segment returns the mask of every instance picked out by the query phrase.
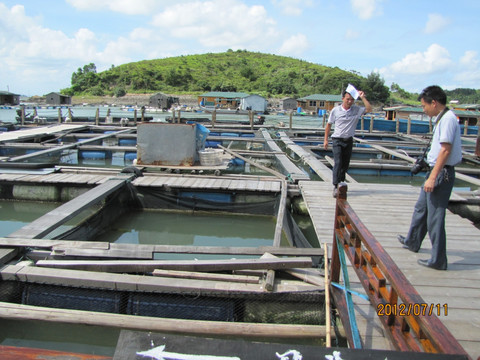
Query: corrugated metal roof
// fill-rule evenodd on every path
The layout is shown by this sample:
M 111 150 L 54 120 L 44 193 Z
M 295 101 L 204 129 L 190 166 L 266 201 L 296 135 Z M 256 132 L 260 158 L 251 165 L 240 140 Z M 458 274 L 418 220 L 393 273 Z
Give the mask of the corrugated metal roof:
M 340 102 L 342 101 L 342 97 L 341 95 L 323 94 L 313 94 L 306 97 L 300 98 L 299 97 L 298 101 L 323 101 Z
M 480 111 L 467 110 L 463 110 L 453 109 L 454 113 L 459 116 L 466 117 L 480 117 Z
M 242 98 L 247 97 L 250 95 L 242 92 L 207 92 L 209 93 L 205 93 L 198 96 L 201 97 L 208 97 L 227 98 Z
M 414 113 L 423 113 L 423 109 L 420 107 L 398 106 L 400 107 L 391 107 L 385 108 L 382 110 L 389 111 L 400 111 Z M 480 117 L 480 111 L 464 110 L 452 109 L 457 116 L 461 116 L 466 117 L 466 116 L 475 117 Z
M 19 96 L 19 94 L 15 94 L 7 91 L 0 91 L 0 95 L 10 95 Z

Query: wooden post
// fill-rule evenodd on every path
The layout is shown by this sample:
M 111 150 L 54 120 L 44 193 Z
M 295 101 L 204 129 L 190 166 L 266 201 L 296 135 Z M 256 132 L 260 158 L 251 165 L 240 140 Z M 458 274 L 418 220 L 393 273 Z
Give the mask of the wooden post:
M 179 108 L 178 113 L 178 117 L 177 120 L 178 118 L 177 123 L 180 124 L 181 122 L 181 111 Z
M 464 123 L 464 135 L 465 137 L 468 133 L 468 119 L 466 119 Z
M 58 123 L 61 123 L 62 121 L 62 112 L 60 106 L 58 109 Z
M 21 105 L 21 125 L 23 126 L 25 122 L 25 105 Z
M 395 118 L 396 124 L 396 132 L 398 135 L 399 131 L 399 127 L 400 125 L 399 118 Z
M 216 127 L 215 126 L 216 118 L 216 110 L 214 109 L 212 113 L 212 128 Z
M 407 134 L 410 135 L 411 131 L 411 117 L 409 114 L 408 118 L 407 127 Z
M 326 120 L 326 113 L 324 113 L 323 116 L 323 125 L 322 123 L 323 127 L 324 128 L 325 128 Z
M 373 131 L 374 124 L 374 120 L 373 116 L 370 116 L 369 132 L 372 133 Z M 363 116 L 362 117 L 363 119 Z
M 142 107 L 141 110 L 141 121 L 144 122 L 145 120 L 145 107 Z
M 253 114 L 252 110 L 249 110 L 248 114 L 249 118 L 249 121 L 251 130 L 253 130 L 254 124 Z
M 99 123 L 99 110 L 98 106 L 96 110 L 95 121 L 95 125 L 97 125 L 98 127 Z
M 134 123 L 136 127 L 137 124 L 137 109 L 134 109 Z
M 291 109 L 289 112 L 289 129 L 291 130 L 293 127 L 293 112 Z
M 362 114 L 361 121 L 361 126 L 360 130 L 363 131 L 364 129 L 364 117 Z
M 330 308 L 330 295 L 329 288 L 330 284 L 329 279 L 328 254 L 328 250 L 327 243 L 324 243 L 324 270 L 325 276 L 324 274 L 325 288 L 325 315 L 326 337 L 326 347 L 331 347 L 331 329 Z
M 478 157 L 480 157 L 480 128 L 478 131 L 476 142 L 475 155 Z

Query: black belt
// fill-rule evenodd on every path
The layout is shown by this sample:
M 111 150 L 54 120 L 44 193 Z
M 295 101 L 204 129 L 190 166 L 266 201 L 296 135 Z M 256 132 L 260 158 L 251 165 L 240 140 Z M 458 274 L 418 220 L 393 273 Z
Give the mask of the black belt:
M 449 168 L 454 168 L 454 166 L 452 165 L 444 165 L 444 168 L 451 169 Z
M 335 139 L 345 141 L 352 141 L 353 139 L 353 137 L 344 138 L 338 137 L 332 137 L 332 139 Z

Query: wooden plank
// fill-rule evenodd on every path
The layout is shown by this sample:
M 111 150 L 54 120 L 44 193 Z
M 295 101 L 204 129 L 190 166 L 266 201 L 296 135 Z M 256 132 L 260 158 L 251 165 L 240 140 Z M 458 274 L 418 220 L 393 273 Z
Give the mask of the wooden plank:
M 35 264 L 40 267 L 44 267 L 70 269 L 96 271 L 138 273 L 152 272 L 156 269 L 190 271 L 229 271 L 243 269 L 270 269 L 305 268 L 312 267 L 312 262 L 311 258 L 306 258 L 298 257 L 296 258 L 260 259 L 246 259 L 242 260 L 238 259 L 218 260 L 182 260 L 178 261 L 174 260 L 146 260 L 140 261 L 120 260 L 116 261 L 108 260 L 99 261 L 89 260 L 41 260 Z
M 121 274 L 65 269 L 37 267 L 35 266 L 7 265 L 0 270 L 2 280 L 6 280 L 38 283 L 54 285 L 107 289 L 119 291 L 142 291 L 158 293 L 158 292 L 191 293 L 211 295 L 212 293 L 216 294 L 247 293 L 262 294 L 265 290 L 261 284 L 237 283 L 232 282 L 188 279 L 177 278 L 173 279 L 141 275 Z M 314 292 L 323 291 L 323 288 L 302 282 L 282 279 L 276 279 L 274 292 L 286 294 L 309 291 Z
M 136 250 L 144 252 L 165 253 L 209 254 L 240 255 L 256 255 L 260 256 L 267 252 L 280 256 L 323 256 L 323 251 L 319 248 L 272 247 L 274 246 L 246 247 L 207 246 L 171 245 L 157 245 L 135 244 L 121 244 L 104 242 L 86 241 L 37 239 L 0 237 L 0 246 L 13 247 L 26 247 L 49 248 L 60 252 L 69 249 L 110 250 L 127 251 L 134 251 Z
M 16 238 L 40 238 L 48 234 L 56 228 L 69 220 L 86 208 L 100 201 L 121 187 L 125 185 L 126 181 L 130 179 L 132 175 L 124 176 L 122 174 L 121 178 L 112 179 L 105 183 L 96 187 L 66 203 L 53 210 L 11 234 L 7 237 Z
M 157 276 L 177 278 L 194 279 L 206 280 L 221 281 L 234 282 L 247 283 L 258 284 L 260 281 L 260 277 L 241 275 L 227 274 L 213 273 L 197 272 L 181 271 L 165 270 L 155 269 L 153 272 L 153 276 Z

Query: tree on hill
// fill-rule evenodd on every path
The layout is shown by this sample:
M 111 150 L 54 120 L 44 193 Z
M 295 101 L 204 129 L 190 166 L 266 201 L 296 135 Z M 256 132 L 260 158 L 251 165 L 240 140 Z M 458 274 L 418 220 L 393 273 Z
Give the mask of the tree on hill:
M 207 91 L 235 91 L 260 94 L 267 97 L 276 96 L 305 96 L 316 93 L 331 94 L 339 94 L 350 83 L 369 92 L 369 100 L 384 102 L 388 97 L 389 91 L 378 74 L 372 73 L 366 79 L 356 72 L 342 70 L 337 67 L 333 68 L 287 57 L 239 50 L 235 51 L 229 50 L 223 53 L 184 56 L 136 62 L 113 67 L 97 74 L 95 64 L 91 63 L 77 70 L 72 76 L 71 87 L 62 91 L 70 95 L 89 94 L 120 94 L 125 92 L 150 93 L 160 92 L 171 93 L 199 93 Z

